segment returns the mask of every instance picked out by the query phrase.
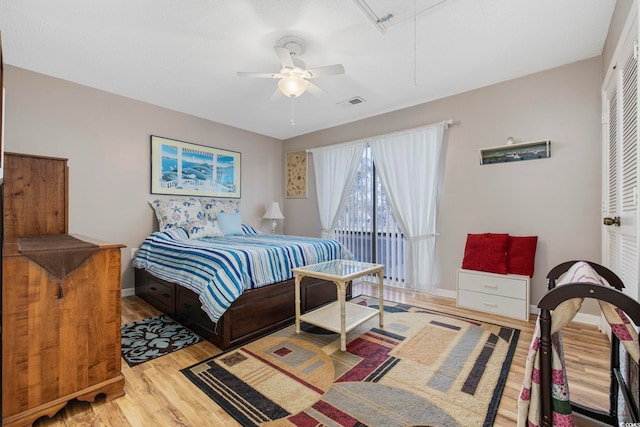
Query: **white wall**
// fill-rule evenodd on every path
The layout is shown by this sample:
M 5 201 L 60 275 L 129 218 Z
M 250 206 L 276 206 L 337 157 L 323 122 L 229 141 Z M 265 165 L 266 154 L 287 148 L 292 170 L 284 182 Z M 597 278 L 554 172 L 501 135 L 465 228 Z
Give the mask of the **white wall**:
M 241 213 L 246 223 L 268 230 L 268 224 L 260 220 L 269 202 L 282 199 L 283 143 L 278 140 L 151 105 L 11 66 L 5 66 L 4 83 L 6 90 L 5 135 L 6 151 L 64 158 L 69 158 L 70 174 L 70 233 L 77 233 L 128 246 L 122 251 L 123 269 L 123 288 L 133 287 L 133 273 L 130 263 L 131 248 L 138 247 L 145 237 L 158 226 L 149 203 L 151 199 L 169 197 L 150 194 L 150 134 L 199 144 L 241 152 Z
M 415 127 L 448 119 L 456 121 L 449 133 L 443 192 L 439 211 L 437 252 L 438 286 L 440 293 L 451 295 L 455 288 L 455 270 L 460 267 L 467 233 L 504 232 L 516 235 L 538 235 L 539 239 L 534 276 L 531 288 L 531 300 L 534 305 L 546 290 L 546 273 L 558 263 L 573 259 L 600 260 L 600 173 L 601 169 L 600 112 L 601 57 L 584 61 L 368 119 L 313 133 L 285 141 L 285 151 L 327 145 Z M 548 159 L 489 165 L 479 165 L 479 149 L 504 144 L 508 136 L 512 136 L 519 142 L 550 139 L 552 156 Z M 311 160 L 309 199 L 285 199 L 285 227 L 287 234 L 319 235 L 316 194 Z

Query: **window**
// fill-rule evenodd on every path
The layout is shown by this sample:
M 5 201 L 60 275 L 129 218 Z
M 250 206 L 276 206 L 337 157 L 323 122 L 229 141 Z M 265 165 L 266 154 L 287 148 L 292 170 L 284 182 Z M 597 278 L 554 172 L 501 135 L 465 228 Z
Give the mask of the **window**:
M 352 252 L 357 261 L 382 263 L 386 266 L 384 272 L 387 283 L 403 282 L 405 278 L 405 239 L 395 220 L 382 187 L 381 183 L 376 174 L 370 147 L 367 147 L 364 152 L 352 187 L 342 215 L 335 230 L 336 239 Z

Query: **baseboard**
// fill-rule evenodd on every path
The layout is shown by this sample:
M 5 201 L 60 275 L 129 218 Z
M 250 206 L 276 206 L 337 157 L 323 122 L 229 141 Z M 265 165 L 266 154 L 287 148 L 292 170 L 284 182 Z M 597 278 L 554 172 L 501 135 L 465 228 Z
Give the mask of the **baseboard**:
M 575 317 L 571 320 L 574 322 L 596 326 L 600 329 L 600 316 L 598 315 L 587 314 L 581 313 L 577 313 Z M 537 306 L 531 305 L 529 312 L 537 316 L 541 310 Z
M 124 297 L 133 296 L 135 295 L 135 289 L 134 287 L 131 287 L 127 288 L 123 288 L 121 292 L 121 295 L 124 299 Z
M 456 291 L 439 288 L 434 289 L 434 290 L 432 294 L 435 296 L 443 297 L 453 299 L 455 300 L 457 298 L 457 294 Z
M 587 314 L 581 313 L 577 313 L 575 317 L 574 317 L 572 321 L 575 322 L 580 323 L 597 326 L 600 330 L 600 316 L 598 315 Z M 536 309 L 536 314 L 537 312 L 537 307 Z

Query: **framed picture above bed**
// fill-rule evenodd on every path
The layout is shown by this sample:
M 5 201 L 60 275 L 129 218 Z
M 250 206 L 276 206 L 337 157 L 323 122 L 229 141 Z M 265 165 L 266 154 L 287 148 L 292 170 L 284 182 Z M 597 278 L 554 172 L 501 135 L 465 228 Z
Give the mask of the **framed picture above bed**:
M 241 154 L 236 152 L 151 135 L 151 194 L 158 194 L 237 198 L 241 198 Z

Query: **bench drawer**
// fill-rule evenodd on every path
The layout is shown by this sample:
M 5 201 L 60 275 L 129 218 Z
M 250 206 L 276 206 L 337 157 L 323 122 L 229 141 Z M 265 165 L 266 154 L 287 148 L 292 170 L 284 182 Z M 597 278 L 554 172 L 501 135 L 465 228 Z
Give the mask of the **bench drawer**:
M 485 294 L 471 291 L 460 290 L 458 294 L 458 306 L 495 314 L 524 320 L 528 320 L 528 308 L 525 301 L 496 295 Z
M 457 274 L 457 306 L 524 320 L 529 320 L 529 300 L 530 278 L 526 276 L 509 274 L 505 275 L 471 270 L 458 269 Z
M 464 270 L 458 270 L 458 287 L 459 289 L 520 299 L 527 299 L 528 285 L 529 278 L 527 276 L 513 275 L 502 275 Z

